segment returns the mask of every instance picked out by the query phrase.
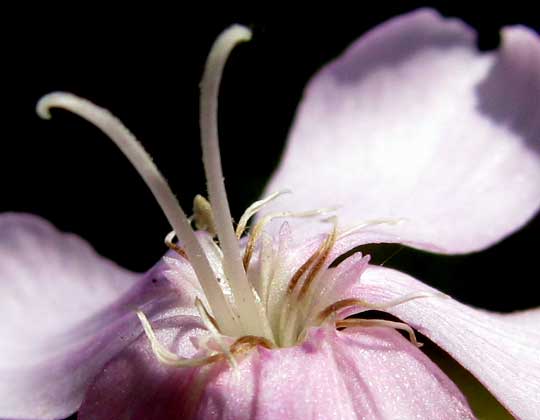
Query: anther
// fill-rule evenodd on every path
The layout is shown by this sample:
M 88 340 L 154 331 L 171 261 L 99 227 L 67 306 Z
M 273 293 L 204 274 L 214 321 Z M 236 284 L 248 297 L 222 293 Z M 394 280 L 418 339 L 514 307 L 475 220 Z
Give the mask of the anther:
M 172 231 L 168 234 L 167 234 L 164 240 L 165 245 L 170 249 L 174 251 L 178 254 L 184 259 L 188 259 L 187 253 L 186 253 L 184 249 L 175 243 L 173 242 L 174 238 L 176 235 L 174 231 Z
M 320 248 L 312 254 L 296 271 L 291 278 L 288 285 L 287 292 L 288 295 L 291 295 L 299 281 L 303 275 L 313 264 L 318 258 L 321 252 L 321 248 Z
M 231 346 L 230 350 L 232 354 L 236 355 L 244 353 L 250 350 L 259 345 L 268 349 L 272 349 L 275 348 L 274 344 L 268 340 L 263 337 L 255 336 L 243 336 L 235 341 Z
M 212 210 L 211 206 L 207 199 L 199 194 L 195 196 L 193 203 L 193 220 L 197 229 L 207 231 L 210 235 L 215 236 L 216 232 L 215 224 Z
M 310 287 L 314 280 L 320 272 L 324 264 L 327 259 L 330 252 L 335 243 L 337 236 L 337 223 L 335 218 L 332 219 L 333 225 L 333 229 L 324 242 L 319 253 L 319 256 L 316 262 L 312 267 L 305 280 L 300 290 L 298 297 L 299 300 L 303 298 L 307 293 Z
M 298 316 L 297 310 L 291 314 L 293 294 L 303 275 L 308 272 L 303 285 L 297 297 L 298 302 L 308 290 L 313 280 L 319 273 L 327 257 L 329 252 L 335 241 L 337 229 L 335 219 L 331 219 L 334 223 L 333 229 L 321 245 L 311 256 L 294 274 L 289 282 L 284 302 L 282 306 L 279 320 L 280 330 L 282 333 L 280 337 L 281 341 L 285 342 L 290 339 L 296 328 L 296 324 Z

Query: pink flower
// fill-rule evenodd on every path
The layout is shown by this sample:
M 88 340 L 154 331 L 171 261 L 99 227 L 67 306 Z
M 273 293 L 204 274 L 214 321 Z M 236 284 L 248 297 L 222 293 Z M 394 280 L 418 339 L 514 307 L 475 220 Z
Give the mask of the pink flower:
M 267 419 L 282 418 L 357 419 L 460 419 L 475 418 L 466 400 L 449 378 L 418 347 L 414 329 L 429 338 L 469 371 L 518 419 L 540 419 L 540 310 L 501 315 L 467 307 L 403 273 L 369 264 L 369 257 L 357 253 L 334 265 L 336 259 L 362 243 L 397 242 L 433 252 L 460 253 L 482 250 L 523 226 L 540 207 L 540 107 L 540 42 L 537 35 L 524 27 L 505 28 L 500 51 L 482 54 L 475 50 L 474 33 L 462 23 L 424 10 L 395 19 L 371 31 L 315 76 L 306 90 L 281 163 L 269 184 L 267 198 L 252 205 L 233 229 L 222 176 L 217 133 L 217 95 L 222 69 L 233 45 L 251 36 L 245 28 L 234 26 L 220 35 L 210 54 L 202 83 L 201 132 L 210 204 L 200 196 L 195 202 L 195 233 L 166 182 L 135 138 L 109 112 L 71 94 L 53 93 L 41 99 L 37 111 L 47 119 L 50 107 L 66 108 L 99 126 L 122 149 L 152 190 L 174 230 L 165 240 L 171 249 L 146 275 L 133 274 L 100 257 L 80 238 L 59 232 L 35 215 L 5 214 L 0 217 L 0 313 L 3 321 L 0 327 L 0 417 L 7 419 L 59 419 L 79 410 L 80 419 Z M 402 322 L 361 318 L 361 313 L 370 309 L 387 311 Z M 248 221 L 257 212 L 258 220 L 244 237 Z M 395 331 L 404 329 L 409 339 Z

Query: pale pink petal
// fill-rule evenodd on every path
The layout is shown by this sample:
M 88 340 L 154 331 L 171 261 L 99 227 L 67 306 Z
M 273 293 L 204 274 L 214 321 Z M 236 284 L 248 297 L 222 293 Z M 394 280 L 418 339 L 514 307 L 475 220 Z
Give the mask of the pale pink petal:
M 147 420 L 228 419 L 308 419 L 341 420 L 362 418 L 371 419 L 474 419 L 463 396 L 455 386 L 422 352 L 393 330 L 373 328 L 339 332 L 321 329 L 312 331 L 310 337 L 300 346 L 276 350 L 259 349 L 253 351 L 240 361 L 238 370 L 233 370 L 225 362 L 208 367 L 205 371 L 194 369 L 184 370 L 160 366 L 152 357 L 146 342 L 140 340 L 110 363 L 92 387 L 80 411 L 81 420 L 143 419 Z M 191 353 L 185 349 L 187 341 L 183 338 L 175 347 L 182 354 Z M 169 343 L 174 339 L 174 328 L 159 336 Z M 186 329 L 180 328 L 177 333 L 183 334 Z
M 505 318 L 514 322 L 518 322 L 524 325 L 528 325 L 535 328 L 538 331 L 540 331 L 540 308 L 536 309 L 532 309 L 523 311 L 518 311 L 507 314 L 501 315 Z
M 388 311 L 431 339 L 474 375 L 512 414 L 521 419 L 540 419 L 540 354 L 540 310 L 527 311 L 522 314 L 503 315 L 475 309 L 460 303 L 448 297 L 430 297 L 418 299 L 395 307 Z M 344 297 L 355 297 L 376 303 L 381 303 L 412 293 L 424 291 L 437 292 L 406 274 L 390 269 L 371 266 L 363 274 L 361 280 L 357 286 L 344 293 Z
M 410 243 L 419 248 L 452 253 L 469 252 L 487 247 L 519 228 L 535 214 L 540 204 L 540 106 L 540 43 L 537 35 L 527 28 L 514 27 L 503 30 L 501 50 L 482 54 L 476 50 L 474 32 L 461 21 L 443 18 L 432 10 L 421 10 L 391 20 L 366 34 L 335 61 L 322 69 L 308 85 L 280 165 L 266 189 L 267 193 L 289 188 L 294 192 L 277 200 L 264 211 L 291 211 L 342 206 L 337 212 L 340 226 L 347 227 L 367 220 L 387 218 L 403 221 L 396 225 L 380 225 L 372 228 L 395 238 L 389 240 Z M 323 224 L 311 225 L 309 231 L 326 229 Z
M 185 419 L 193 408 L 193 399 L 197 394 L 200 386 L 197 382 L 197 375 L 203 375 L 199 368 L 172 368 L 159 363 L 150 347 L 147 337 L 141 336 L 108 364 L 89 389 L 78 415 L 79 420 L 111 420 L 150 419 L 163 420 Z M 198 317 L 181 316 L 167 318 L 153 323 L 153 327 L 160 342 L 177 355 L 183 357 L 192 357 L 197 355 L 197 350 L 193 345 L 193 338 L 201 337 L 207 334 Z
M 61 233 L 45 221 L 35 216 L 18 214 L 2 214 L 0 218 L 0 317 L 3 321 L 0 325 L 0 418 L 29 418 L 54 419 L 66 417 L 78 408 L 88 383 L 111 357 L 140 334 L 140 326 L 134 311 L 139 305 L 151 316 L 158 311 L 183 304 L 175 288 L 163 275 L 164 267 L 161 263 L 144 276 L 129 272 L 101 257 L 85 242 L 74 235 Z

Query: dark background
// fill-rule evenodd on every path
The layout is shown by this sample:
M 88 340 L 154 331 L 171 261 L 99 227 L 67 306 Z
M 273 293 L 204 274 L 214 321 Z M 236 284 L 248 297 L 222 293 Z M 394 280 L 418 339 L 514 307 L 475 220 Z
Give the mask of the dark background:
M 338 9 L 315 16 L 315 9 L 283 19 L 288 10 L 283 9 L 280 21 L 246 11 L 201 10 L 187 13 L 159 6 L 149 10 L 130 6 L 121 11 L 94 8 L 31 10 L 3 15 L 12 25 L 2 28 L 2 151 L 0 155 L 1 211 L 22 211 L 40 214 L 62 229 L 78 233 L 92 243 L 100 253 L 133 270 L 146 270 L 164 253 L 163 238 L 170 228 L 144 183 L 113 144 L 87 122 L 62 111 L 55 112 L 52 122 L 41 121 L 33 110 L 38 97 L 53 90 L 67 90 L 85 97 L 113 111 L 139 137 L 169 181 L 185 210 L 190 213 L 192 196 L 205 190 L 198 131 L 198 85 L 207 52 L 218 33 L 232 22 L 248 24 L 254 32 L 253 41 L 238 48 L 227 66 L 221 96 L 221 141 L 224 170 L 233 214 L 238 218 L 245 207 L 257 198 L 277 162 L 303 88 L 310 76 L 368 29 L 393 16 L 423 6 L 422 2 L 380 2 L 354 10 Z M 402 249 L 385 263 L 402 269 L 468 303 L 495 310 L 509 311 L 539 305 L 537 263 L 540 221 L 538 217 L 523 230 L 484 253 L 455 257 L 443 257 Z M 496 48 L 500 26 L 519 23 L 540 29 L 539 16 L 534 9 L 512 1 L 503 7 L 486 9 L 450 2 L 433 3 L 444 15 L 460 17 L 478 29 L 481 49 Z M 396 247 L 380 247 L 379 263 L 395 253 Z

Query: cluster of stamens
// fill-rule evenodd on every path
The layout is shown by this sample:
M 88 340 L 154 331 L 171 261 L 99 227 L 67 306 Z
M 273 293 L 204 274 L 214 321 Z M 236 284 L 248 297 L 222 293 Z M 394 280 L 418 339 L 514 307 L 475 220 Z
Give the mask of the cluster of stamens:
M 85 100 L 66 93 L 53 93 L 41 98 L 36 111 L 44 118 L 50 118 L 49 108 L 63 108 L 75 113 L 93 123 L 112 139 L 136 168 L 153 193 L 174 230 L 165 239 L 165 243 L 177 253 L 178 257 L 189 261 L 197 277 L 208 307 L 198 298 L 194 304 L 215 346 L 208 346 L 208 355 L 200 358 L 182 358 L 161 345 L 146 315 L 140 309 L 137 313 L 155 355 L 160 362 L 174 367 L 194 367 L 225 360 L 235 365 L 235 358 L 259 346 L 271 348 L 294 346 L 304 340 L 309 328 L 330 324 L 332 328 L 366 327 L 381 326 L 407 331 L 412 342 L 418 345 L 413 331 L 408 325 L 393 321 L 366 319 L 340 319 L 339 314 L 344 310 L 355 308 L 357 313 L 372 309 L 383 310 L 429 294 L 415 294 L 382 304 L 374 304 L 357 299 L 346 299 L 325 303 L 325 278 L 329 275 L 332 253 L 336 241 L 354 231 L 373 224 L 392 223 L 397 221 L 369 221 L 352 229 L 339 232 L 336 217 L 326 218 L 332 227 L 324 238 L 318 238 L 319 244 L 306 260 L 285 280 L 281 272 L 286 265 L 277 245 L 265 232 L 265 228 L 272 220 L 326 215 L 335 209 L 320 209 L 297 213 L 285 212 L 270 214 L 263 217 L 253 226 L 245 239 L 245 247 L 240 246 L 240 239 L 246 234 L 249 220 L 269 202 L 289 191 L 281 191 L 255 203 L 248 208 L 234 230 L 223 180 L 217 132 L 217 99 L 222 72 L 228 55 L 236 44 L 250 39 L 251 33 L 242 26 L 233 26 L 219 36 L 208 57 L 201 86 L 201 110 L 200 117 L 203 158 L 207 181 L 209 202 L 201 196 L 195 197 L 194 216 L 188 218 L 153 161 L 133 135 L 109 112 Z M 220 257 L 219 268 L 212 265 L 192 227 L 193 222 L 197 229 L 207 232 Z M 280 293 L 275 292 L 277 283 L 283 286 Z M 368 257 L 360 262 L 367 266 Z

